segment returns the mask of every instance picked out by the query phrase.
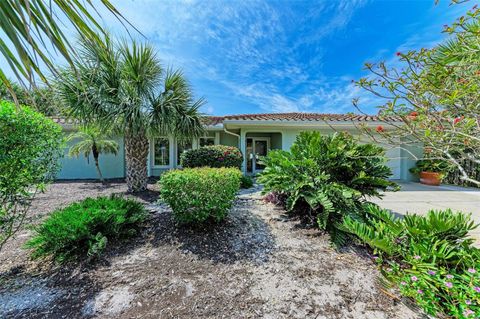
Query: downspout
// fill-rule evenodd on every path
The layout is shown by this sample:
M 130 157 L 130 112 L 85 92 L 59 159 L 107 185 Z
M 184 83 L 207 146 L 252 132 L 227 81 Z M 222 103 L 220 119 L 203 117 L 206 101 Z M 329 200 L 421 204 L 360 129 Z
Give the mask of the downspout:
M 224 132 L 227 134 L 233 135 L 233 136 L 237 137 L 238 143 L 238 145 L 237 143 L 239 150 L 241 146 L 240 145 L 240 135 L 229 131 L 225 128 L 227 127 L 224 127 Z

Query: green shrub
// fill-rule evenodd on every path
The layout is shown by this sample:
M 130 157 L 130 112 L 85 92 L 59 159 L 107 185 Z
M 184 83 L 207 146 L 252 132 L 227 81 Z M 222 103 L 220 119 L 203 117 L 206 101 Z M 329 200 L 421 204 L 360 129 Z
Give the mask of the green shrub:
M 42 223 L 33 227 L 34 237 L 26 243 L 26 248 L 33 249 L 32 258 L 51 256 L 58 262 L 63 262 L 67 260 L 86 256 L 91 257 L 100 255 L 109 241 L 125 238 L 137 233 L 139 224 L 144 221 L 146 214 L 142 204 L 135 201 L 111 196 L 111 198 L 104 197 L 90 198 L 72 204 L 62 209 L 56 210 Z
M 447 162 L 448 161 L 437 159 L 424 159 L 422 160 L 418 160 L 416 163 L 415 167 L 410 168 L 409 171 L 413 174 L 418 176 L 421 172 L 431 172 L 442 173 L 442 177 L 453 169 L 452 165 Z
M 345 216 L 353 215 L 357 218 L 363 218 L 362 205 L 365 201 L 365 196 L 380 196 L 380 192 L 390 187 L 396 187 L 396 184 L 387 180 L 391 174 L 391 170 L 386 164 L 386 160 L 384 149 L 373 144 L 360 144 L 350 135 L 346 133 L 339 133 L 329 136 L 323 136 L 318 132 L 302 132 L 298 136 L 290 151 L 275 150 L 270 152 L 263 160 L 265 168 L 257 180 L 264 184 L 264 193 L 274 192 L 279 196 L 286 198 L 286 210 L 301 213 L 307 216 L 313 216 L 321 229 L 329 231 L 335 244 L 340 245 L 344 243 L 348 235 L 342 228 L 342 221 Z
M 443 318 L 473 318 L 472 314 L 480 314 L 480 276 L 476 270 L 480 270 L 480 250 L 472 246 L 474 240 L 468 237 L 468 232 L 479 226 L 473 223 L 470 215 L 455 213 L 448 209 L 444 211 L 429 211 L 426 216 L 408 215 L 403 219 L 397 218 L 387 210 L 382 209 L 375 205 L 367 205 L 367 217 L 365 221 L 354 220 L 347 217 L 344 222 L 345 229 L 356 235 L 364 243 L 371 247 L 379 256 L 378 260 L 385 278 L 398 287 L 402 295 L 413 298 L 428 314 Z
M 1 101 L 0 106 L 0 228 L 0 250 L 5 242 L 20 229 L 30 206 L 30 202 L 38 191 L 42 191 L 47 183 L 53 179 L 59 168 L 58 161 L 62 151 L 62 132 L 61 127 L 41 114 L 33 111 L 27 107 L 21 107 L 9 102 Z
M 241 188 L 246 189 L 253 187 L 254 183 L 253 178 L 250 176 L 242 175 L 241 180 Z
M 185 152 L 181 155 L 181 164 L 184 168 L 207 167 L 234 167 L 240 169 L 243 161 L 242 154 L 238 148 L 230 146 L 218 145 L 200 147 L 199 149 L 192 149 Z
M 170 205 L 178 222 L 183 223 L 191 223 L 204 222 L 208 220 L 220 221 L 226 216 L 233 203 L 240 186 L 241 172 L 235 168 L 205 168 L 196 168 L 170 171 L 164 174 L 159 181 L 161 199 Z

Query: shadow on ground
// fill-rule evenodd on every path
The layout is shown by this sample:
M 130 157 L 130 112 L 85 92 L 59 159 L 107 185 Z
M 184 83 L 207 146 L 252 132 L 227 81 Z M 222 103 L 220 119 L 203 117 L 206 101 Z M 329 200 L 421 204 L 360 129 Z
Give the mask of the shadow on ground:
M 191 253 L 203 259 L 207 259 L 217 263 L 224 263 L 228 264 L 240 261 L 248 261 L 257 264 L 263 263 L 267 261 L 275 246 L 275 242 L 269 226 L 260 218 L 250 212 L 254 205 L 252 201 L 239 199 L 224 221 L 217 223 L 195 228 L 177 225 L 170 210 L 164 207 L 157 212 L 152 222 L 157 224 L 152 243 L 154 245 L 166 245 L 177 244 L 182 251 Z
M 67 267 L 63 267 L 59 269 L 43 271 L 38 273 L 28 271 L 20 266 L 0 275 L 0 318 L 76 318 L 81 316 L 86 317 L 93 315 L 85 306 L 86 302 L 92 298 L 100 289 L 95 282 L 92 282 L 86 274 L 76 273 L 75 269 Z

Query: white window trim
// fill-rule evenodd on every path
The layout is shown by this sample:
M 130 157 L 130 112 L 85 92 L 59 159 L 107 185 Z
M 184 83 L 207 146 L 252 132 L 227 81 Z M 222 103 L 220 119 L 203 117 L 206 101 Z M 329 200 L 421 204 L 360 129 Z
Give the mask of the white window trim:
M 173 168 L 174 157 L 173 154 L 173 142 L 174 142 L 172 137 L 162 136 L 158 136 L 160 137 L 156 137 L 152 138 L 151 143 L 151 168 L 156 169 L 168 169 Z M 169 165 L 156 165 L 155 162 L 155 139 L 159 139 L 160 138 L 164 138 L 168 139 L 169 143 Z
M 180 157 L 178 153 L 179 140 L 176 140 L 175 143 L 175 148 L 174 152 L 175 156 L 175 167 L 179 168 L 183 168 L 182 167 L 179 162 L 180 161 Z M 195 144 L 193 139 L 191 142 L 191 149 L 196 149 Z
M 199 137 L 197 141 L 197 148 L 198 148 L 202 147 L 200 145 L 200 140 L 203 139 L 212 139 L 214 143 L 214 145 L 218 145 L 216 136 L 201 136 L 203 137 Z

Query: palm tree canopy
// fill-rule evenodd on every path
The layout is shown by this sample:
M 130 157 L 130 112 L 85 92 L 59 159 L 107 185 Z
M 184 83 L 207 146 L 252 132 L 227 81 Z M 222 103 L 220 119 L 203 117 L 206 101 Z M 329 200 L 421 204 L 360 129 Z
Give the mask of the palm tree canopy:
M 98 154 L 112 154 L 117 155 L 119 147 L 118 143 L 113 140 L 107 138 L 99 129 L 92 127 L 82 127 L 76 132 L 71 134 L 67 137 L 67 141 L 71 141 L 80 140 L 70 148 L 69 152 L 69 156 L 74 156 L 79 157 L 82 153 L 84 157 L 88 158 L 94 148 L 95 148 Z
M 97 32 L 104 33 L 103 29 L 98 22 L 98 17 L 92 15 L 89 11 L 99 12 L 95 8 L 99 3 L 122 22 L 128 23 L 112 4 L 109 0 L 102 0 L 94 3 L 90 0 L 85 1 L 71 0 L 55 0 L 51 1 L 39 0 L 1 0 L 0 5 L 0 28 L 6 37 L 0 39 L 0 51 L 19 81 L 27 80 L 33 85 L 36 75 L 47 84 L 47 78 L 39 65 L 43 63 L 49 71 L 55 73 L 56 68 L 51 53 L 60 54 L 72 65 L 73 60 L 72 55 L 74 51 L 68 36 L 64 31 L 66 26 L 70 26 L 82 36 L 91 39 L 101 46 L 101 39 Z M 9 80 L 3 70 L 0 70 L 0 81 L 4 83 L 15 99 L 15 93 Z
M 71 116 L 80 119 L 86 123 L 93 123 L 112 130 L 117 133 L 136 135 L 140 134 L 144 135 L 173 134 L 181 139 L 194 137 L 202 135 L 204 131 L 199 109 L 204 103 L 204 99 L 194 100 L 191 88 L 181 72 L 162 68 L 152 46 L 134 41 L 130 43 L 124 41 L 120 43 L 114 43 L 108 35 L 103 39 L 103 45 L 98 45 L 96 41 L 82 40 L 80 44 L 79 57 L 75 62 L 76 71 L 69 69 L 64 70 L 58 82 L 59 94 L 70 106 Z

